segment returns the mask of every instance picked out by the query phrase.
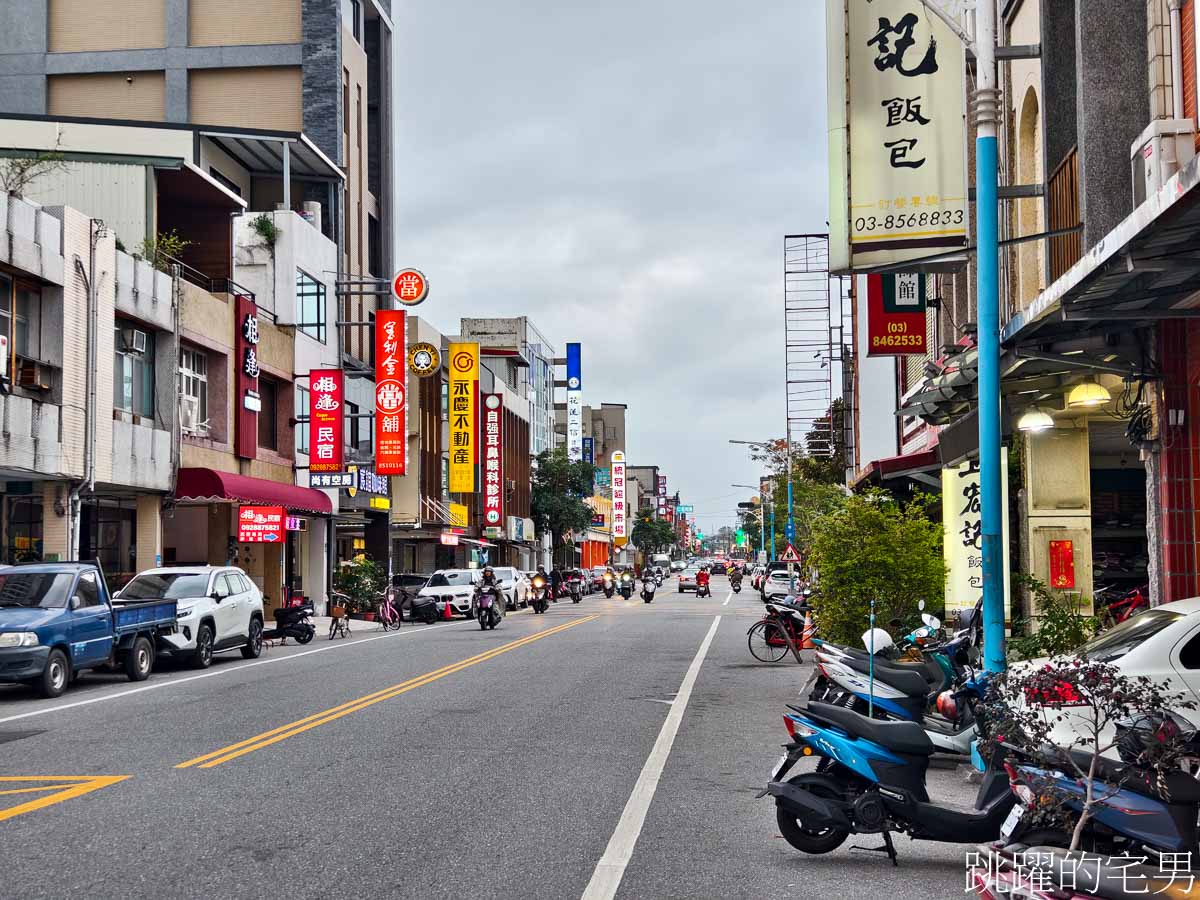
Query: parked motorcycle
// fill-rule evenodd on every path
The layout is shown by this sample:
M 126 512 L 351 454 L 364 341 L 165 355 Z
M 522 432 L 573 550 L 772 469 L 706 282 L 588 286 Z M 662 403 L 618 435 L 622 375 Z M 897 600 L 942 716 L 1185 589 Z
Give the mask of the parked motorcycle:
M 645 603 L 649 604 L 653 601 L 656 589 L 658 585 L 658 578 L 648 578 L 643 578 L 641 596 Z
M 628 599 L 632 598 L 633 588 L 633 576 L 628 572 L 623 572 L 620 577 L 620 581 L 619 592 L 623 598 Z
M 306 644 L 313 640 L 316 629 L 309 619 L 315 610 L 310 602 L 299 605 L 281 608 L 274 611 L 275 628 L 264 631 L 263 638 L 269 640 L 283 640 L 290 637 L 296 640 L 300 644 Z
M 494 629 L 501 619 L 502 615 L 500 608 L 503 602 L 498 587 L 493 586 L 485 587 L 481 585 L 476 590 L 474 601 L 474 612 L 482 630 Z
M 606 598 L 612 598 L 614 594 L 615 588 L 613 576 L 607 573 L 603 577 L 603 590 Z
M 547 597 L 547 586 L 546 579 L 540 575 L 535 575 L 531 582 L 531 593 L 530 604 L 536 614 L 541 614 L 546 612 L 549 604 Z

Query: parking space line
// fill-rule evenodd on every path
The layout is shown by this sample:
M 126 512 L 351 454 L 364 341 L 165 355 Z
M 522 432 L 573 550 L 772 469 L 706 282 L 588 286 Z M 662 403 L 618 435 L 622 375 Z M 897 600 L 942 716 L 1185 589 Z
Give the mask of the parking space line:
M 4 794 L 29 793 L 55 790 L 55 792 L 7 809 L 0 809 L 0 823 L 20 815 L 57 804 L 123 781 L 131 777 L 127 775 L 120 776 L 0 776 L 0 783 L 37 782 L 51 782 L 50 785 L 3 791 Z
M 206 769 L 215 767 L 370 706 L 397 696 L 546 637 L 554 635 L 599 617 L 591 615 L 541 631 L 469 658 L 448 665 L 384 689 L 366 695 L 189 760 L 176 765 L 177 769 L 195 767 Z

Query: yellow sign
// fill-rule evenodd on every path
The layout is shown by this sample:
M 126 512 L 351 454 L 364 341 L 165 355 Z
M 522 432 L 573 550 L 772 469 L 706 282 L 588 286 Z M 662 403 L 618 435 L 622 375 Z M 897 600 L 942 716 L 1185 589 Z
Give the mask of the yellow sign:
M 468 507 L 463 504 L 449 503 L 450 515 L 450 520 L 449 525 L 457 527 L 468 527 L 469 517 Z
M 476 492 L 475 469 L 477 461 L 477 406 L 479 363 L 479 346 L 477 342 L 450 343 L 448 352 L 449 362 L 449 479 L 448 490 L 452 493 L 472 493 Z
M 391 500 L 387 497 L 371 497 L 369 500 L 369 507 L 372 509 L 387 511 L 391 509 Z
M 980 490 L 980 474 L 978 461 L 968 461 L 959 465 L 942 468 L 942 498 L 944 537 L 944 558 L 947 569 L 945 610 L 947 621 L 958 611 L 973 609 L 981 596 L 983 587 Z M 1009 571 L 1008 494 L 1007 484 L 1008 478 L 1007 457 L 1002 453 L 1003 521 L 1004 572 Z M 1010 586 L 1006 577 L 1004 588 L 1005 620 L 1011 621 Z

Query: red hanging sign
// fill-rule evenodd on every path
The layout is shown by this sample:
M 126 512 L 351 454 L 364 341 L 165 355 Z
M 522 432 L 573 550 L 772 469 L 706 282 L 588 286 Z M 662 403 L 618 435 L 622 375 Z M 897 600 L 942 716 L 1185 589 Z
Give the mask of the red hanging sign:
M 482 394 L 483 410 L 481 436 L 484 494 L 484 526 L 498 528 L 503 527 L 504 517 L 503 425 L 503 396 L 497 393 Z
M 253 299 L 242 295 L 235 295 L 236 390 L 235 395 L 235 455 L 244 459 L 255 459 L 257 454 L 258 429 L 257 418 L 261 409 L 261 399 L 258 391 L 260 369 L 257 354 L 259 339 L 259 325 L 257 317 L 257 307 Z
M 1049 561 L 1050 587 L 1057 589 L 1075 589 L 1076 583 L 1074 565 L 1073 540 L 1054 540 L 1049 542 Z
M 243 506 L 239 508 L 238 525 L 238 542 L 243 543 L 271 543 L 282 542 L 285 537 L 286 511 L 283 507 Z
M 926 295 L 925 276 L 917 273 L 882 274 L 867 275 L 867 356 L 882 356 L 923 355 L 927 348 L 926 325 Z
M 309 467 L 311 472 L 340 472 L 343 466 L 344 394 L 344 373 L 337 369 L 318 369 L 310 372 L 309 418 L 310 430 L 310 460 Z
M 375 331 L 376 341 L 376 393 L 375 404 L 376 472 L 380 475 L 404 475 L 406 471 L 407 433 L 406 413 L 407 409 L 406 314 L 404 310 L 381 310 L 376 313 Z

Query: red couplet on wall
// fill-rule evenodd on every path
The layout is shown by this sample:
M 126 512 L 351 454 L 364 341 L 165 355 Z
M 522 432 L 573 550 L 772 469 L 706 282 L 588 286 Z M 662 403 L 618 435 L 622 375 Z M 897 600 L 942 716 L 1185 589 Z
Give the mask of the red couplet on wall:
M 238 525 L 238 542 L 243 543 L 271 543 L 282 542 L 285 536 L 286 512 L 283 507 L 243 506 L 239 508 Z
M 338 369 L 318 369 L 310 371 L 309 419 L 311 440 L 309 468 L 311 472 L 340 472 L 343 466 L 344 402 L 344 373 Z
M 482 394 L 483 415 L 481 428 L 482 468 L 484 491 L 484 523 L 486 527 L 503 527 L 504 519 L 503 429 L 503 396 L 497 393 Z
M 1069 540 L 1056 540 L 1049 542 L 1049 561 L 1050 587 L 1057 589 L 1073 589 L 1076 585 L 1074 566 L 1073 541 Z
M 375 331 L 376 353 L 376 408 L 375 412 L 376 472 L 380 475 L 405 475 L 407 452 L 406 312 L 402 310 L 381 310 L 376 313 Z

